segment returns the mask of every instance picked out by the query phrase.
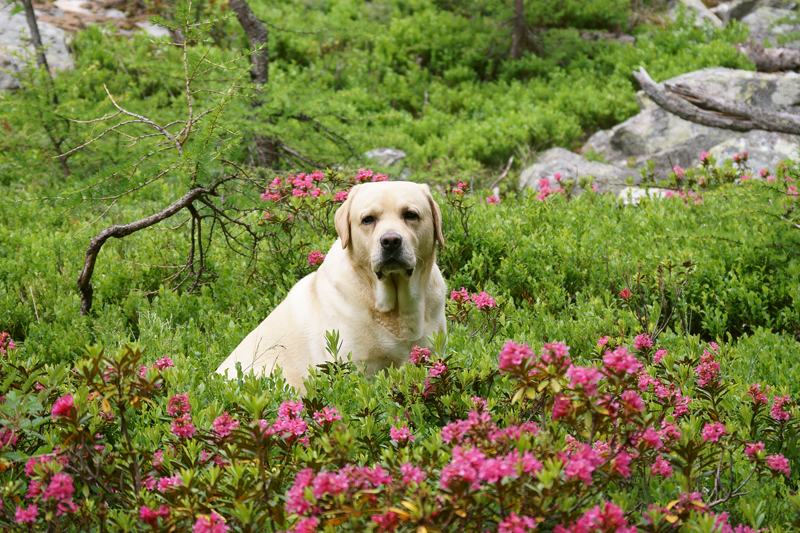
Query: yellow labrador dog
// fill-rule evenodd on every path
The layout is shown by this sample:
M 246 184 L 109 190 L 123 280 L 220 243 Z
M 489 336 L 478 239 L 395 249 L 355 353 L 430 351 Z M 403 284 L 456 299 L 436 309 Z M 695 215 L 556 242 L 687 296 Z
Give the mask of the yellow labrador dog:
M 370 376 L 387 367 L 399 366 L 407 360 L 414 345 L 426 346 L 428 336 L 434 332 L 446 330 L 445 308 L 446 286 L 436 262 L 436 244 L 444 245 L 440 210 L 426 185 L 404 182 L 376 182 L 357 185 L 351 189 L 347 199 L 335 214 L 335 226 L 339 236 L 318 270 L 299 281 L 291 290 L 284 301 L 254 330 L 250 333 L 218 368 L 218 373 L 234 378 L 236 363 L 241 363 L 244 372 L 270 372 L 280 366 L 288 383 L 301 390 L 310 366 L 322 364 L 331 358 L 326 352 L 325 332 L 339 330 L 344 355 L 352 351 L 352 360 Z

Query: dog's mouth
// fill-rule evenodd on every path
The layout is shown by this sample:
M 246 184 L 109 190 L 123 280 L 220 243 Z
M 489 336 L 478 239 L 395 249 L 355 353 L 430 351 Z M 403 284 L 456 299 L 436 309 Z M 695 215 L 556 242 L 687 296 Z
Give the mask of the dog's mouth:
M 415 269 L 415 265 L 410 265 L 406 262 L 396 258 L 390 258 L 376 265 L 374 271 L 378 279 L 381 280 L 390 274 L 399 273 L 411 277 Z

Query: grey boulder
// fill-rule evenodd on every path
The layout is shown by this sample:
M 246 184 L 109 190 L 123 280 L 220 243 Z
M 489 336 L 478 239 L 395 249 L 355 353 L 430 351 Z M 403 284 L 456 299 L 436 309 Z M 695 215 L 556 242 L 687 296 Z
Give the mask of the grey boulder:
M 579 155 L 564 149 L 556 147 L 548 150 L 539 155 L 536 162 L 521 173 L 519 180 L 519 188 L 530 188 L 541 191 L 540 180 L 547 179 L 549 188 L 555 189 L 559 186 L 554 177 L 555 173 L 560 173 L 562 182 L 572 179 L 576 182 L 572 193 L 577 195 L 583 192 L 578 185 L 578 178 L 592 176 L 599 193 L 610 192 L 616 195 L 627 186 L 627 180 L 631 177 L 635 183 L 641 177 L 636 170 L 618 167 L 595 161 L 590 161 Z
M 0 90 L 14 89 L 19 87 L 19 83 L 12 74 L 17 73 L 24 67 L 26 58 L 35 57 L 35 52 L 29 38 L 30 33 L 25 15 L 21 12 L 11 16 L 11 5 L 0 6 Z M 74 68 L 74 63 L 69 53 L 67 32 L 50 24 L 39 21 L 38 25 L 49 67 L 52 72 Z

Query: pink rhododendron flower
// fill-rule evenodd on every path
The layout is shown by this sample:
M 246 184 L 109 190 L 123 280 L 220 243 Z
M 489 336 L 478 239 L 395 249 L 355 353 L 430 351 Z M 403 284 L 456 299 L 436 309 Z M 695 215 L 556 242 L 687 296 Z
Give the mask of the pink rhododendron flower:
M 613 351 L 607 351 L 603 357 L 603 361 L 607 369 L 616 374 L 629 373 L 634 374 L 643 366 L 633 354 L 629 353 L 626 347 L 621 346 Z
M 38 510 L 37 506 L 32 504 L 33 505 L 28 506 L 27 509 L 20 506 L 17 507 L 14 514 L 15 522 L 16 524 L 31 523 L 31 524 L 35 522 L 38 515 Z
M 73 480 L 67 473 L 55 473 L 50 479 L 49 484 L 42 494 L 44 500 L 53 499 L 61 502 L 70 499 L 74 492 Z
M 702 163 L 706 163 L 711 155 L 709 152 L 702 151 L 700 156 L 700 160 Z
M 313 414 L 313 418 L 321 425 L 326 422 L 342 421 L 342 417 L 336 408 L 323 407 L 322 411 L 317 411 Z
M 643 412 L 645 409 L 645 405 L 642 399 L 635 391 L 631 390 L 625 390 L 621 395 L 621 400 L 622 404 L 631 414 L 635 412 Z
M 759 441 L 758 443 L 746 443 L 745 446 L 744 454 L 752 459 L 753 456 L 765 450 L 765 446 L 763 442 Z
M 181 480 L 176 474 L 172 476 L 166 476 L 159 479 L 156 486 L 157 490 L 164 492 L 174 487 L 183 486 L 183 482 Z
M 572 415 L 573 410 L 573 406 L 571 400 L 567 396 L 560 394 L 555 398 L 551 414 L 553 421 L 563 417 Z
M 491 195 L 491 196 L 486 197 L 486 203 L 493 204 L 499 204 L 500 202 L 499 198 L 495 195 Z
M 403 463 L 400 467 L 400 471 L 402 479 L 405 484 L 414 483 L 419 484 L 425 479 L 426 475 L 424 471 L 420 468 L 410 463 Z
M 323 497 L 328 494 L 335 495 L 341 494 L 349 488 L 349 481 L 344 473 L 334 473 L 323 470 L 314 478 L 312 485 L 312 494 L 318 499 Z
M 315 187 L 312 189 L 311 196 L 315 198 L 325 194 L 325 191 L 324 191 L 319 188 Z
M 790 468 L 788 460 L 781 454 L 777 454 L 773 455 L 768 455 L 766 458 L 766 462 L 768 467 L 773 470 L 782 472 L 788 476 L 790 475 Z
M 191 418 L 190 414 L 185 414 L 174 419 L 171 425 L 171 430 L 176 436 L 184 438 L 190 438 L 195 434 L 196 430 Z
M 650 348 L 653 346 L 653 342 L 649 336 L 650 335 L 646 334 L 641 334 L 636 336 L 634 340 L 634 347 L 636 351 L 641 351 L 646 348 Z
M 224 438 L 228 436 L 232 430 L 236 429 L 240 425 L 239 421 L 231 417 L 226 411 L 220 416 L 213 421 L 213 432 L 220 438 Z
M 695 369 L 695 373 L 697 377 L 698 386 L 704 387 L 710 384 L 717 387 L 720 383 L 719 376 L 720 366 L 711 352 L 704 349 L 700 364 Z
M 603 347 L 607 345 L 611 337 L 607 335 L 602 337 L 597 341 L 597 346 L 602 348 Z
M 354 179 L 357 183 L 363 181 L 365 181 L 371 179 L 373 175 L 373 171 L 372 170 L 364 169 L 359 169 L 358 173 L 357 174 Z
M 415 437 L 410 431 L 406 425 L 402 425 L 399 427 L 393 426 L 390 430 L 390 436 L 393 441 L 398 443 L 405 442 L 414 442 Z
M 657 350 L 654 355 L 653 361 L 655 364 L 659 364 L 668 353 L 667 350 Z
M 422 348 L 418 346 L 413 346 L 410 357 L 409 362 L 413 364 L 418 364 L 421 362 L 429 362 L 431 358 L 431 351 L 427 348 Z
M 602 373 L 595 367 L 583 367 L 575 365 L 572 365 L 567 369 L 566 376 L 571 379 L 570 388 L 574 388 L 579 385 L 584 388 L 584 389 L 588 395 L 593 396 L 597 394 L 597 384 L 602 377 Z
M 440 477 L 440 484 L 444 489 L 448 489 L 451 484 L 460 480 L 468 483 L 474 488 L 478 488 L 478 470 L 485 459 L 485 455 L 479 450 L 472 448 L 466 450 L 457 445 L 453 450 L 451 461 L 441 470 Z
M 309 253 L 308 260 L 308 265 L 314 266 L 322 263 L 325 258 L 325 254 L 318 250 L 314 250 Z
M 673 168 L 673 170 L 676 175 L 676 179 L 678 180 L 682 180 L 685 176 L 685 171 L 680 166 L 676 165 Z
M 769 402 L 766 394 L 769 390 L 769 385 L 762 391 L 760 383 L 755 383 L 750 386 L 750 388 L 746 394 L 751 397 L 752 403 L 757 404 L 761 404 L 765 405 Z
M 51 409 L 52 418 L 55 419 L 61 416 L 69 416 L 74 405 L 74 401 L 71 393 L 57 399 Z
M 621 477 L 626 478 L 630 477 L 631 474 L 630 469 L 631 456 L 623 450 L 616 455 L 612 461 L 612 472 L 619 473 Z
M 669 478 L 673 473 L 673 469 L 670 463 L 662 456 L 658 456 L 655 460 L 651 467 L 651 473 L 654 475 L 660 475 Z
M 498 524 L 498 533 L 527 533 L 535 530 L 537 525 L 535 520 L 526 516 L 519 516 L 515 513 L 511 511 L 510 515 Z
M 319 524 L 319 520 L 315 517 L 302 518 L 296 525 L 295 524 L 294 533 L 315 533 Z
M 647 446 L 657 450 L 663 447 L 663 443 L 661 438 L 659 434 L 651 426 L 643 432 L 641 436 L 641 440 L 647 444 Z
M 197 519 L 193 527 L 193 533 L 226 533 L 229 529 L 224 520 L 220 515 L 213 511 L 208 515 L 203 514 L 197 515 Z
M 470 296 L 467 290 L 463 287 L 461 287 L 461 290 L 454 290 L 451 292 L 450 299 L 451 301 L 464 303 L 470 301 Z
M 161 505 L 158 510 L 153 510 L 146 506 L 142 506 L 139 511 L 139 518 L 152 527 L 156 526 L 159 517 L 163 517 L 166 521 L 170 515 L 170 511 L 168 507 L 164 505 Z
M 334 196 L 334 201 L 338 202 L 342 202 L 346 200 L 348 196 L 348 191 L 347 191 L 341 190 L 343 191 L 338 191 Z
M 523 361 L 531 359 L 533 356 L 533 352 L 527 344 L 520 344 L 510 340 L 504 345 L 499 354 L 499 361 L 498 368 L 502 371 L 510 371 L 521 365 Z
M 787 421 L 792 418 L 792 414 L 787 411 L 783 411 L 783 405 L 790 400 L 790 395 L 780 397 L 776 396 L 770 411 L 770 414 L 773 419 L 777 421 Z
M 167 368 L 175 367 L 174 363 L 170 357 L 164 357 L 154 362 L 154 366 L 159 370 L 163 370 Z
M 429 377 L 434 378 L 439 376 L 447 370 L 447 366 L 440 361 L 437 361 L 434 365 L 429 371 Z
M 387 511 L 384 514 L 372 515 L 371 519 L 376 525 L 375 531 L 389 533 L 394 532 L 399 522 L 399 516 L 395 513 L 391 511 Z
M 177 394 L 179 395 L 174 395 L 169 399 L 168 406 L 168 412 L 169 416 L 179 416 L 190 413 L 191 407 L 188 396 L 187 394 Z
M 456 187 L 452 189 L 452 192 L 459 195 L 464 193 L 469 185 L 466 182 L 462 181 L 458 181 L 457 185 Z
M 588 485 L 592 484 L 592 474 L 603 461 L 590 446 L 584 443 L 580 443 L 577 450 L 568 456 L 565 468 L 565 473 L 568 478 L 578 478 Z
M 630 289 L 626 288 L 621 291 L 620 290 L 619 296 L 625 300 L 627 300 L 626 301 L 630 299 L 631 293 Z
M 492 308 L 496 307 L 496 303 L 493 297 L 489 296 L 487 293 L 483 291 L 477 294 L 472 295 L 472 300 L 475 304 L 478 309 L 487 308 Z
M 488 410 L 488 404 L 487 400 L 477 396 L 474 396 L 470 398 L 476 410 L 480 412 Z
M 707 423 L 704 427 L 702 431 L 702 438 L 707 442 L 718 442 L 721 436 L 727 434 L 727 431 L 725 427 L 722 423 L 717 422 L 715 423 Z
M 569 354 L 570 347 L 563 343 L 559 342 L 554 342 L 552 343 L 548 343 L 543 346 L 540 356 L 541 361 L 548 364 L 552 364 L 557 367 L 565 369 L 571 364 L 571 360 Z
M 305 489 L 310 486 L 315 476 L 314 472 L 310 467 L 302 470 L 296 475 L 294 484 L 289 490 L 286 495 L 286 512 L 301 515 L 311 509 L 311 504 L 304 497 Z
M 383 174 L 378 173 L 373 176 L 371 181 L 374 182 L 379 182 L 388 181 L 388 176 Z

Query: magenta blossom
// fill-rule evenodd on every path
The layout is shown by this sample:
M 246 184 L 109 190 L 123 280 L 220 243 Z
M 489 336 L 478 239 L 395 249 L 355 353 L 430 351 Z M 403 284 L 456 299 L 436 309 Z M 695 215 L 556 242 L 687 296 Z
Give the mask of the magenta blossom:
M 646 334 L 641 334 L 636 336 L 634 340 L 634 347 L 636 351 L 642 351 L 647 348 L 651 348 L 653 346 L 653 342 L 649 336 L 650 335 Z
M 34 523 L 38 515 L 38 509 L 36 505 L 31 505 L 26 509 L 21 506 L 17 507 L 14 515 L 16 524 L 30 523 Z
M 598 339 L 597 344 L 597 346 L 601 348 L 607 345 L 611 337 L 607 335 Z
M 499 364 L 498 366 L 501 371 L 510 371 L 521 365 L 523 361 L 531 359 L 533 356 L 533 352 L 527 344 L 520 344 L 510 340 L 504 345 L 499 354 Z
M 651 467 L 651 473 L 654 475 L 659 475 L 669 479 L 673 473 L 673 469 L 670 463 L 661 456 L 658 456 L 654 462 Z
M 707 423 L 704 427 L 702 431 L 702 438 L 707 442 L 718 442 L 720 438 L 728 432 L 725 427 L 722 423 L 716 422 L 718 423 Z
M 390 430 L 390 436 L 393 441 L 398 443 L 405 442 L 414 442 L 415 437 L 410 431 L 406 425 L 402 425 L 399 427 L 393 426 Z
M 325 254 L 318 250 L 313 250 L 315 251 L 310 252 L 308 258 L 308 263 L 311 267 L 322 263 L 325 258 Z
M 174 419 L 171 425 L 171 430 L 176 436 L 184 438 L 190 438 L 195 434 L 196 430 L 191 418 L 190 414 L 185 414 Z
M 239 426 L 239 421 L 231 417 L 228 412 L 224 412 L 221 416 L 217 417 L 213 422 L 213 432 L 220 438 L 225 438 L 235 429 Z
M 752 459 L 753 456 L 765 450 L 765 446 L 763 442 L 759 441 L 758 443 L 746 443 L 745 446 L 744 454 Z
M 786 402 L 790 401 L 790 395 L 780 397 L 776 396 L 773 404 L 770 411 L 770 414 L 773 419 L 777 421 L 787 421 L 792 418 L 792 414 L 787 411 L 783 410 L 783 406 Z
M 657 350 L 654 355 L 653 361 L 655 364 L 659 364 L 668 353 L 667 350 Z
M 170 511 L 168 507 L 164 505 L 161 505 L 158 510 L 153 510 L 146 506 L 142 506 L 139 511 L 140 519 L 152 527 L 156 526 L 159 517 L 163 517 L 166 521 L 170 515 Z
M 409 359 L 409 363 L 415 364 L 419 364 L 421 362 L 429 362 L 431 358 L 431 353 L 430 349 L 426 348 L 422 348 L 418 346 L 414 346 L 412 349 L 411 354 Z
M 342 202 L 346 200 L 348 196 L 348 191 L 338 191 L 334 196 L 334 201 L 338 202 Z
M 294 533 L 315 533 L 317 530 L 319 524 L 319 520 L 315 517 L 302 518 L 296 525 L 295 524 Z
M 509 516 L 498 524 L 498 533 L 527 533 L 535 530 L 537 525 L 536 521 L 534 519 L 527 516 L 519 516 L 512 511 Z
M 454 290 L 451 292 L 450 299 L 451 301 L 459 303 L 464 303 L 470 301 L 470 296 L 467 290 L 463 287 L 461 287 L 461 290 Z
M 154 366 L 159 370 L 163 370 L 167 368 L 175 367 L 175 365 L 170 357 L 166 357 L 166 356 L 154 362 Z
M 487 294 L 487 293 L 483 291 L 477 294 L 472 295 L 472 300 L 475 304 L 478 309 L 488 308 L 492 308 L 496 307 L 496 303 L 495 299 Z
M 320 411 L 314 411 L 313 418 L 321 425 L 326 422 L 342 421 L 342 416 L 335 407 L 325 407 Z
M 73 408 L 74 404 L 73 398 L 71 394 L 68 394 L 64 396 L 57 399 L 53 406 L 51 410 L 52 418 L 55 419 L 61 416 L 69 416 Z
M 634 374 L 643 366 L 633 354 L 629 353 L 626 347 L 621 346 L 613 351 L 607 351 L 603 357 L 604 364 L 609 371 L 616 374 L 629 373 Z
M 193 527 L 193 533 L 226 533 L 230 528 L 225 524 L 225 520 L 218 514 L 212 511 L 209 515 L 197 515 L 197 519 Z
M 629 300 L 631 295 L 631 291 L 627 288 L 626 288 L 621 291 L 620 290 L 619 296 L 625 300 Z
M 167 413 L 168 411 L 169 416 L 179 416 L 190 413 L 191 407 L 188 396 L 187 394 L 179 394 L 177 395 L 173 395 L 169 400 Z
M 788 460 L 781 454 L 777 454 L 773 455 L 769 455 L 766 457 L 767 461 L 767 466 L 773 470 L 782 472 L 788 476 L 790 473 L 790 468 Z
M 425 479 L 426 475 L 421 468 L 410 463 L 403 463 L 400 467 L 400 471 L 402 479 L 405 484 L 414 483 L 419 484 Z
M 495 195 L 491 195 L 491 196 L 486 197 L 486 203 L 493 204 L 499 204 L 500 202 L 499 198 Z

